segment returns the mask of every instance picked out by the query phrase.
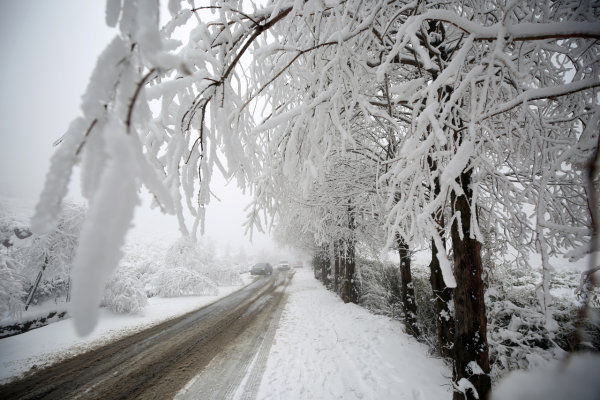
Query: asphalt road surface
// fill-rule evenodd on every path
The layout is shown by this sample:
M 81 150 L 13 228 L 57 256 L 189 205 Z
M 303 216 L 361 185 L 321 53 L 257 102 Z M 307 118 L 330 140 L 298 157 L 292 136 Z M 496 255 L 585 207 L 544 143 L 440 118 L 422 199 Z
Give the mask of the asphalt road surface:
M 251 399 L 255 398 L 285 299 L 285 289 L 293 274 L 275 272 L 272 276 L 262 277 L 240 290 L 206 307 L 91 351 L 61 362 L 39 371 L 28 373 L 23 379 L 0 386 L 0 399 L 239 399 Z

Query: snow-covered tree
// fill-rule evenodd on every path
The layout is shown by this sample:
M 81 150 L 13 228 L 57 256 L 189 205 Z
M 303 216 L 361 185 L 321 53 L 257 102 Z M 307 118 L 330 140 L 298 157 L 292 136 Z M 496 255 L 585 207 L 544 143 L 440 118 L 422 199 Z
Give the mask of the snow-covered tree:
M 201 296 L 218 294 L 218 288 L 211 280 L 196 271 L 180 267 L 165 269 L 159 272 L 156 278 L 157 295 L 163 297 L 174 297 L 192 295 Z
M 70 288 L 70 276 L 73 259 L 78 243 L 80 230 L 85 214 L 85 209 L 81 206 L 67 203 L 61 213 L 55 226 L 50 232 L 43 234 L 32 234 L 28 226 L 16 214 L 14 209 L 7 204 L 3 204 L 0 217 L 1 247 L 6 267 L 3 274 L 4 283 L 12 287 L 10 299 L 11 309 L 20 308 L 26 308 L 30 303 L 37 304 L 48 300 L 59 301 L 68 301 Z M 26 291 L 30 296 L 15 295 Z
M 117 274 L 113 275 L 105 287 L 102 304 L 111 310 L 118 313 L 138 313 L 146 306 L 148 302 L 142 281 L 135 276 L 133 272 L 122 267 Z

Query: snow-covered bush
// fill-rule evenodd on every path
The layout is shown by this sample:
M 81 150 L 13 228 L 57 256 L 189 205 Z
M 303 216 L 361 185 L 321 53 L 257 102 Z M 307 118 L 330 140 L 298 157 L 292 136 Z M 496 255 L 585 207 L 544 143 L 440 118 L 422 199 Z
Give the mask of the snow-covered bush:
M 230 263 L 219 263 L 215 261 L 215 250 L 213 244 L 208 237 L 196 242 L 189 238 L 183 237 L 174 243 L 167 251 L 165 261 L 167 268 L 180 268 L 192 270 L 199 273 L 210 281 L 219 286 L 226 286 L 241 285 L 242 281 L 237 270 L 236 271 Z
M 181 237 L 167 250 L 165 258 L 165 264 L 174 267 L 180 267 L 192 269 L 202 268 L 213 264 L 215 255 L 215 251 L 214 244 L 207 238 L 196 241 L 189 237 Z
M 80 229 L 85 215 L 85 210 L 82 206 L 65 203 L 55 228 L 46 234 L 38 235 L 30 232 L 23 210 L 17 211 L 18 207 L 3 199 L 0 203 L 0 247 L 4 253 L 3 256 L 7 263 L 11 265 L 12 276 L 17 276 L 21 289 L 16 291 L 21 295 L 10 296 L 13 307 L 23 308 L 26 299 L 27 293 L 32 287 L 40 271 L 45 267 L 41 279 L 32 299 L 32 304 L 38 304 L 48 301 L 66 301 L 69 292 L 71 264 L 74 256 L 78 241 Z M 18 284 L 10 279 L 7 270 L 1 274 L 7 276 L 5 285 L 11 284 L 15 289 Z
M 118 313 L 136 313 L 142 310 L 148 303 L 142 282 L 129 271 L 123 268 L 119 268 L 113 275 L 105 287 L 102 304 L 111 310 Z
M 157 274 L 155 281 L 157 295 L 163 297 L 173 297 L 191 295 L 217 295 L 218 291 L 217 286 L 211 281 L 196 271 L 180 267 L 176 267 L 162 270 Z
M 430 267 L 416 264 L 411 268 L 412 278 L 417 306 L 417 324 L 420 330 L 422 336 L 422 340 L 427 343 L 432 351 L 439 348 L 438 344 L 437 327 L 437 315 L 435 309 L 434 299 L 430 281 Z
M 85 215 L 85 208 L 78 205 L 65 203 L 55 228 L 46 234 L 31 234 L 26 224 L 26 218 L 19 217 L 6 203 L 2 208 L 2 214 L 0 218 L 3 245 L 6 249 L 8 258 L 13 260 L 20 268 L 18 272 L 24 277 L 24 290 L 30 290 L 40 270 L 45 266 L 41 280 L 32 300 L 32 304 L 38 304 L 50 300 L 66 300 L 69 290 L 71 265 L 78 242 L 80 229 Z
M 7 257 L 0 253 L 0 320 L 10 317 L 17 317 L 23 309 L 23 304 L 22 300 L 25 295 L 25 292 L 23 288 L 23 277 L 20 275 L 15 267 L 14 263 L 7 259 Z
M 569 349 L 574 332 L 574 325 L 578 304 L 575 294 L 577 289 L 578 273 L 566 271 L 557 271 L 554 275 L 551 287 L 556 295 L 551 308 L 556 324 L 555 329 L 549 330 L 545 325 L 544 315 L 540 309 L 535 290 L 540 274 L 533 271 L 518 270 L 507 264 L 495 268 L 488 276 L 486 299 L 488 322 L 488 335 L 491 373 L 492 379 L 496 381 L 512 370 L 528 370 L 554 361 L 562 357 Z M 385 315 L 402 321 L 403 314 L 400 301 L 401 291 L 398 268 L 394 263 L 386 263 L 358 258 L 356 276 L 359 293 L 359 304 L 376 314 Z M 417 320 L 421 335 L 419 339 L 429 344 L 433 350 L 437 347 L 437 328 L 428 267 L 414 264 L 411 269 L 417 304 Z M 591 346 L 596 349 L 600 349 L 600 328 L 591 325 L 586 327 Z
M 359 299 L 359 304 L 376 314 L 385 315 L 395 319 L 402 320 L 403 316 L 401 301 L 401 288 L 400 275 L 397 264 L 359 258 L 357 262 L 357 271 L 354 278 L 358 281 Z M 415 289 L 415 296 L 417 304 L 417 324 L 421 333 L 420 339 L 428 343 L 432 349 L 436 347 L 437 338 L 435 313 L 429 276 L 429 271 L 427 267 L 419 265 L 413 265 L 411 269 L 413 285 Z
M 165 264 L 161 261 L 165 258 L 166 249 L 162 248 L 160 243 L 138 243 L 126 245 L 125 254 L 119 265 L 119 269 L 124 269 L 140 281 L 148 298 L 156 295 L 156 287 L 155 282 L 157 274 L 161 269 L 165 268 Z
M 401 315 L 400 290 L 400 284 L 398 267 L 390 263 L 387 264 L 377 261 L 362 259 L 357 259 L 357 266 L 355 276 L 358 292 L 359 304 L 376 314 L 386 315 L 390 317 L 397 318 Z
M 556 295 L 550 307 L 554 323 L 547 326 L 535 292 L 536 286 L 541 274 L 531 271 L 524 273 L 506 265 L 490 274 L 486 296 L 486 302 L 488 309 L 488 338 L 490 349 L 491 378 L 497 380 L 510 370 L 521 369 L 529 369 L 546 364 L 563 356 L 570 348 L 575 330 L 574 325 L 579 306 L 574 295 L 577 285 L 577 273 L 566 271 L 555 272 L 550 286 Z M 596 335 L 591 341 L 593 346 L 598 348 L 598 327 L 591 332 Z
M 235 286 L 242 285 L 243 281 L 241 280 L 240 273 L 233 268 L 233 266 L 224 266 L 210 265 L 203 268 L 197 268 L 196 270 L 204 276 L 213 282 L 218 286 Z

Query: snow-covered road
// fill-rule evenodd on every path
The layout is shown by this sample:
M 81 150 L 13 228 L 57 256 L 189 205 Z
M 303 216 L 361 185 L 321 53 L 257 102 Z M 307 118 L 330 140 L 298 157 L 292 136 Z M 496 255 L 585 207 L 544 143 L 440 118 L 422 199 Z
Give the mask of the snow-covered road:
M 402 324 L 388 318 L 374 315 L 354 304 L 345 304 L 334 294 L 326 290 L 313 276 L 309 269 L 297 270 L 288 291 L 288 297 L 270 353 L 257 398 L 261 400 L 274 399 L 288 400 L 313 399 L 395 399 L 426 400 L 447 399 L 451 397 L 450 383 L 451 371 L 441 360 L 427 355 L 429 349 L 404 333 Z
M 209 306 L 180 318 L 151 328 L 58 364 L 31 376 L 25 380 L 0 387 L 0 398 L 144 398 L 209 399 L 262 400 L 367 399 L 432 400 L 449 398 L 451 370 L 440 360 L 427 355 L 427 347 L 405 334 L 400 322 L 371 314 L 359 306 L 344 303 L 315 280 L 310 269 L 299 269 L 291 280 L 287 278 L 293 273 L 280 273 L 264 278 Z
M 92 334 L 84 337 L 78 336 L 74 329 L 72 319 L 68 318 L 15 336 L 0 339 L 0 383 L 5 383 L 16 378 L 35 366 L 36 369 L 44 368 L 63 360 L 103 346 L 183 315 L 211 304 L 242 288 L 239 285 L 228 287 L 219 287 L 219 294 L 215 296 L 189 296 L 169 298 L 153 297 L 148 300 L 149 303 L 140 314 L 117 314 L 104 308 L 100 309 L 100 317 L 98 325 Z M 249 284 L 255 279 L 244 273 L 242 277 L 245 286 Z M 56 309 L 48 308 L 45 313 Z M 31 314 L 35 315 L 36 310 L 32 310 Z
M 265 307 L 259 306 L 274 297 L 275 289 L 286 279 L 284 274 L 275 274 L 271 277 L 262 277 L 238 291 L 204 308 L 166 322 L 78 356 L 58 363 L 49 368 L 27 375 L 24 379 L 0 386 L 0 399 L 65 399 L 69 398 L 94 399 L 170 399 L 243 333 L 264 313 Z M 200 394 L 199 398 L 208 398 Z

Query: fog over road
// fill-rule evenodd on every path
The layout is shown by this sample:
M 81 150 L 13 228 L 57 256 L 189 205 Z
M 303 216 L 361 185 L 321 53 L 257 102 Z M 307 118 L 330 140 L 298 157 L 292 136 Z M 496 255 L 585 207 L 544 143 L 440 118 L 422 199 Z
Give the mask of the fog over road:
M 287 273 L 275 273 L 271 276 L 262 277 L 238 291 L 208 306 L 81 355 L 61 362 L 37 372 L 30 372 L 21 380 L 0 386 L 0 398 L 13 399 L 166 399 L 230 398 L 251 399 L 255 397 L 285 299 L 285 289 L 292 275 Z

